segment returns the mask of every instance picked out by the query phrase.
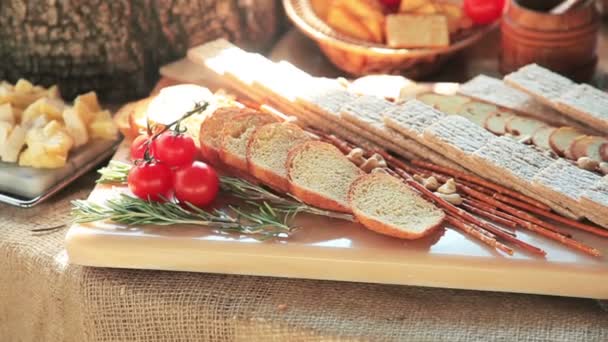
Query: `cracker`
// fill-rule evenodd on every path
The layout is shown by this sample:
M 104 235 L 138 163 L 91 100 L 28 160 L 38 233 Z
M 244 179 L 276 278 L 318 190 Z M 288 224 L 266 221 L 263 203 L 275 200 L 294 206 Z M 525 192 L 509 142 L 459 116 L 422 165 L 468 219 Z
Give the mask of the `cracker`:
M 346 90 L 337 83 L 332 83 L 319 80 L 311 84 L 313 86 L 306 92 L 296 95 L 296 103 L 310 109 L 332 117 L 339 117 L 340 110 L 343 105 L 356 99 L 356 95 Z
M 572 88 L 561 96 L 555 102 L 557 108 L 571 117 L 580 121 L 587 123 L 591 126 L 601 128 L 604 132 L 608 132 L 608 94 L 587 84 L 581 84 Z
M 533 185 L 538 193 L 551 199 L 558 204 L 571 210 L 577 213 L 582 213 L 587 212 L 589 208 L 586 208 L 580 201 L 585 191 L 592 188 L 602 178 L 593 173 L 580 168 L 570 162 L 563 159 L 558 159 L 545 168 L 533 178 Z
M 534 177 L 552 164 L 555 160 L 549 157 L 529 146 L 520 143 L 513 139 L 506 137 L 497 137 L 465 160 L 467 167 L 476 173 L 499 184 L 513 189 L 520 192 L 525 195 L 532 197 L 549 206 L 557 212 L 568 217 L 575 219 L 580 219 L 582 215 L 567 208 L 556 202 L 551 196 L 541 195 L 541 191 L 531 185 Z
M 587 210 L 586 217 L 593 222 L 602 226 L 608 229 L 608 215 L 606 214 L 608 211 L 608 178 L 603 178 L 599 180 L 591 187 L 584 192 L 581 197 L 580 202 Z
M 221 38 L 195 47 L 188 50 L 187 55 L 188 59 L 198 64 L 205 64 L 205 61 L 209 59 L 215 58 L 225 53 L 229 54 L 238 52 L 239 50 L 243 53 L 247 53 L 225 39 Z
M 379 97 L 364 95 L 342 106 L 340 113 L 343 117 L 345 115 L 357 118 L 359 120 L 371 124 L 383 124 L 382 115 L 383 112 L 396 107 L 397 106 Z
M 445 117 L 446 115 L 432 107 L 417 100 L 411 100 L 398 107 L 400 108 L 383 113 L 385 123 L 390 127 L 398 131 L 409 138 L 417 140 L 421 138 L 420 136 L 425 128 Z
M 469 97 L 505 108 L 523 115 L 537 118 L 549 124 L 556 126 L 569 126 L 585 130 L 586 128 L 579 122 L 561 114 L 560 112 L 537 101 L 531 96 L 524 92 L 506 85 L 502 80 L 483 75 L 479 75 L 460 86 L 458 92 Z
M 495 136 L 472 122 L 462 117 L 456 116 L 448 116 L 444 118 L 424 129 L 423 136 L 426 141 L 433 146 L 435 150 L 443 150 L 453 160 L 463 159 L 479 150 L 495 138 Z
M 343 122 L 344 125 L 353 125 L 358 128 L 358 133 L 386 148 L 395 152 L 409 159 L 425 159 L 443 166 L 454 168 L 462 170 L 462 168 L 439 154 L 413 140 L 406 138 L 398 132 L 387 127 L 384 123 L 383 119 L 384 113 L 403 110 L 402 105 L 396 105 L 382 99 L 368 96 L 363 96 L 344 106 L 340 116 L 347 122 Z M 351 130 L 356 130 L 351 126 Z
M 404 14 L 394 14 L 386 16 L 386 38 L 388 46 L 396 48 L 419 48 L 442 47 L 447 47 L 450 43 L 448 25 L 446 17 L 441 15 L 427 15 L 423 16 Z
M 553 102 L 573 87 L 575 83 L 565 77 L 551 71 L 536 64 L 530 64 L 521 68 L 517 71 L 505 76 L 504 81 L 509 85 L 527 93 L 539 101 L 553 107 Z

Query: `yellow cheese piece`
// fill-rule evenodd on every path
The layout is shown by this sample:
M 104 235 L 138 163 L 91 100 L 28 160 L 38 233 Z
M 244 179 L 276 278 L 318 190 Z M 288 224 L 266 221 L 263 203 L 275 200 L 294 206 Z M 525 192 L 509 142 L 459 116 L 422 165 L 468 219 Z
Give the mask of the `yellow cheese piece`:
M 118 129 L 115 124 L 113 120 L 110 112 L 106 110 L 96 113 L 93 120 L 89 126 L 89 132 L 91 138 L 99 138 L 108 140 L 115 139 L 118 133 Z
M 66 164 L 69 151 L 73 145 L 73 141 L 62 125 L 58 121 L 54 120 L 42 128 L 31 129 L 27 134 L 26 141 L 27 148 L 22 152 L 19 158 L 19 166 L 29 166 L 37 168 L 59 168 Z

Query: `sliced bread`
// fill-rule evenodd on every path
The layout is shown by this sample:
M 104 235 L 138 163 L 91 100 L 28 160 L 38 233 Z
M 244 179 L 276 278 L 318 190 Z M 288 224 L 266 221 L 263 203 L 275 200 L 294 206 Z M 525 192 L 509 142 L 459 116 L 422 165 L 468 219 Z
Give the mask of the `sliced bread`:
M 311 139 L 310 135 L 308 134 L 298 126 L 291 123 L 282 122 L 284 123 L 272 123 L 260 127 L 254 132 L 249 141 L 247 147 L 247 159 L 249 172 L 258 179 L 276 189 L 285 192 L 289 191 L 289 182 L 287 178 L 287 174 L 286 163 L 289 151 L 295 146 Z
M 236 115 L 225 123 L 221 133 L 221 141 L 219 151 L 219 157 L 222 162 L 227 165 L 242 171 L 248 171 L 247 156 L 247 148 L 250 138 L 257 128 L 267 124 L 278 121 L 271 115 L 266 113 L 255 111 L 251 111 L 246 113 Z
M 330 144 L 318 141 L 309 141 L 298 145 L 289 152 L 286 164 L 290 186 L 290 192 L 305 203 L 321 208 L 341 212 L 351 212 L 348 202 L 348 192 L 352 182 L 364 173 L 334 146 Z
M 439 227 L 445 218 L 445 213 L 434 205 L 421 197 L 398 179 L 387 174 L 375 173 L 359 177 L 350 187 L 348 198 L 353 212 L 359 222 L 369 229 L 381 234 L 404 239 L 416 239 L 426 236 Z
M 219 157 L 219 150 L 222 138 L 222 131 L 226 123 L 233 119 L 236 115 L 255 112 L 254 110 L 246 108 L 230 107 L 218 109 L 211 115 L 204 120 L 200 128 L 199 138 L 201 153 L 204 159 L 211 164 L 218 164 L 220 160 Z

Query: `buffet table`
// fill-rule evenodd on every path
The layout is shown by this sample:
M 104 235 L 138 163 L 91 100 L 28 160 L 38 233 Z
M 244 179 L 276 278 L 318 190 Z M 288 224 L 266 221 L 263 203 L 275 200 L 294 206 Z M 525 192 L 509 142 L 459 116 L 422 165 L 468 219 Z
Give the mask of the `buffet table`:
M 90 173 L 51 200 L 32 209 L 20 209 L 0 204 L 0 335 L 4 341 L 153 341 L 181 340 L 212 341 L 330 341 L 338 340 L 441 341 L 490 340 L 511 341 L 608 341 L 608 315 L 600 301 L 584 299 L 369 284 L 191 273 L 85 268 L 69 264 L 63 245 L 66 230 L 31 232 L 35 229 L 60 225 L 69 221 L 70 200 L 86 197 L 93 187 L 96 174 Z M 437 79 L 452 80 L 494 68 L 497 36 L 489 37 L 471 52 L 479 57 L 474 64 L 469 57 L 458 57 Z M 602 40 L 601 53 L 608 52 Z M 605 64 L 599 69 L 608 70 Z

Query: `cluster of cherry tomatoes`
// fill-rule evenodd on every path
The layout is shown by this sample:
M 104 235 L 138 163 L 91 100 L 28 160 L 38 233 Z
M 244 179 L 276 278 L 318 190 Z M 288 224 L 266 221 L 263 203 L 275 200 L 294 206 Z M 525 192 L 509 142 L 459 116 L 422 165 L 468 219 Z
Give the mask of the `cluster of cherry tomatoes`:
M 131 146 L 131 157 L 135 164 L 128 174 L 128 185 L 133 194 L 140 198 L 153 201 L 162 201 L 174 197 L 181 203 L 187 202 L 198 207 L 208 206 L 216 198 L 219 188 L 219 180 L 215 170 L 203 162 L 195 161 L 197 150 L 194 141 L 190 136 L 174 131 L 167 131 L 153 138 L 148 135 L 139 135 L 133 142 Z
M 505 6 L 505 0 L 464 0 L 463 5 L 464 10 L 467 16 L 470 17 L 473 22 L 481 25 L 490 23 L 500 18 Z M 411 1 L 409 0 L 380 0 L 382 4 L 391 10 L 395 10 L 399 8 L 401 1 Z

